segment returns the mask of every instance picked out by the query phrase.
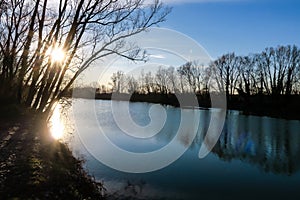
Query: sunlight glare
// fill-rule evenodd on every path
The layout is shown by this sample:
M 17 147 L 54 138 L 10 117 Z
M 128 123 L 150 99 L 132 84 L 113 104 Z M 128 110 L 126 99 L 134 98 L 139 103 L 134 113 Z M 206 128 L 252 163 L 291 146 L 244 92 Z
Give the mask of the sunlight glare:
M 53 62 L 62 62 L 65 58 L 65 53 L 63 49 L 60 47 L 56 46 L 52 48 L 48 51 L 51 53 L 49 53 Z
M 62 139 L 64 131 L 64 126 L 61 120 L 60 112 L 60 108 L 61 108 L 60 104 L 58 104 L 56 105 L 51 118 L 50 121 L 50 129 L 52 137 L 56 140 Z

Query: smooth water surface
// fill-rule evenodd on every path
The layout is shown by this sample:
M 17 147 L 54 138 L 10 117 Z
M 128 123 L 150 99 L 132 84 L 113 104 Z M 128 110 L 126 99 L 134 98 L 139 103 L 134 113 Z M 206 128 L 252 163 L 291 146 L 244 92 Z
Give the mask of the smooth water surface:
M 254 116 L 245 116 L 236 111 L 228 111 L 224 128 L 220 138 L 210 154 L 203 159 L 199 159 L 198 153 L 210 121 L 211 110 L 196 110 L 200 118 L 196 137 L 192 142 L 190 137 L 177 138 L 177 144 L 179 149 L 193 142 L 183 156 L 167 167 L 153 172 L 136 174 L 121 172 L 108 167 L 98 161 L 89 153 L 81 142 L 80 138 L 76 132 L 70 136 L 66 136 L 65 140 L 76 155 L 85 159 L 88 172 L 94 175 L 96 179 L 103 181 L 109 192 L 129 197 L 129 199 L 250 199 L 263 199 L 267 198 L 280 199 L 298 199 L 300 195 L 300 176 L 299 172 L 300 166 L 300 121 L 288 120 Z M 125 150 L 138 153 L 155 151 L 167 145 L 174 137 L 179 127 L 181 112 L 179 108 L 165 106 L 167 120 L 161 131 L 153 137 L 147 139 L 133 138 L 122 131 L 115 122 L 111 110 L 111 101 L 100 101 L 95 102 L 95 112 L 99 126 L 91 127 L 86 127 L 84 137 L 94 140 L 100 127 L 114 144 Z M 149 110 L 153 104 L 143 103 L 130 103 L 129 109 L 133 120 L 141 126 L 145 126 L 150 122 Z M 91 119 L 91 115 L 84 106 L 78 111 L 82 119 L 75 126 L 85 126 L 85 122 Z M 115 102 L 119 107 L 126 106 L 126 102 Z M 97 150 L 100 144 L 94 143 L 93 150 Z M 115 156 L 108 151 L 106 152 L 113 160 Z M 91 100 L 77 100 L 87 102 Z M 73 123 L 68 120 L 68 124 Z

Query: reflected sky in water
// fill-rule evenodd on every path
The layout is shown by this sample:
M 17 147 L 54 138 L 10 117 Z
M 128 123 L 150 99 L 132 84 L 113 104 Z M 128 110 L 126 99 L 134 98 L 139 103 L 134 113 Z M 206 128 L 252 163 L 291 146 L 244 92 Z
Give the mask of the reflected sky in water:
M 236 111 L 228 111 L 224 128 L 221 136 L 213 150 L 205 159 L 199 159 L 198 153 L 209 124 L 211 114 L 209 110 L 199 110 L 200 121 L 197 134 L 191 145 L 181 158 L 166 168 L 153 172 L 141 174 L 132 174 L 117 171 L 102 164 L 90 155 L 82 144 L 76 132 L 70 138 L 64 138 L 76 155 L 86 160 L 86 168 L 98 179 L 104 181 L 109 191 L 118 191 L 124 195 L 142 198 L 188 199 L 256 199 L 271 198 L 275 199 L 296 197 L 300 197 L 300 193 L 297 188 L 300 184 L 300 121 L 278 119 L 266 117 L 248 116 L 243 115 Z M 110 140 L 120 148 L 133 152 L 145 152 L 154 151 L 163 147 L 175 137 L 180 123 L 181 110 L 177 108 L 166 106 L 167 120 L 162 130 L 156 135 L 149 139 L 143 139 L 133 138 L 123 133 L 114 122 L 110 107 L 111 101 L 96 101 L 96 114 L 99 125 Z M 148 112 L 152 104 L 142 103 L 130 103 L 130 111 L 132 118 L 137 124 L 146 125 L 150 122 Z M 187 133 L 186 137 L 177 138 L 178 149 L 188 144 L 192 138 Z M 83 106 L 80 112 L 82 124 L 76 124 L 84 126 L 84 120 L 91 120 L 90 115 Z M 93 140 L 92 136 L 98 132 L 98 127 L 86 127 L 86 136 Z M 72 126 L 73 121 L 68 119 L 64 127 Z M 117 102 L 120 106 L 124 106 L 124 102 Z M 114 155 L 110 156 L 114 160 Z

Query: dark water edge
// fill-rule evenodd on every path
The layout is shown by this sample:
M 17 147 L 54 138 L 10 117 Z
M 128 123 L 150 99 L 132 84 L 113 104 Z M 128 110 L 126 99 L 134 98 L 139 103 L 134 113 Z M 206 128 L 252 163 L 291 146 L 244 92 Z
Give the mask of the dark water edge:
M 19 106 L 13 105 L 0 106 L 0 199 L 104 199 L 103 187 L 102 183 L 99 183 L 83 169 L 83 161 L 78 159 L 73 156 L 67 145 L 53 139 L 50 134 L 45 122 L 42 117 L 31 111 Z
M 247 115 L 266 116 L 285 119 L 294 120 L 300 120 L 300 105 L 299 107 L 300 99 L 300 95 L 292 95 L 288 96 L 282 95 L 277 96 L 261 95 L 253 95 L 249 97 L 242 97 L 238 95 L 231 95 L 227 100 L 227 110 L 237 110 L 243 112 L 241 113 Z M 98 100 L 113 100 L 137 102 L 158 103 L 156 104 L 170 105 L 176 107 L 188 107 L 191 105 L 179 105 L 176 94 L 159 94 L 155 93 L 147 94 L 126 94 L 104 93 L 100 94 L 98 93 L 91 95 L 89 92 L 91 91 L 84 91 L 80 92 L 76 92 L 77 96 L 72 97 L 84 98 L 93 97 Z M 211 103 L 210 96 L 208 95 L 196 94 L 199 107 L 204 108 L 211 108 Z M 190 98 L 192 94 L 181 94 L 180 97 L 185 99 L 185 97 Z

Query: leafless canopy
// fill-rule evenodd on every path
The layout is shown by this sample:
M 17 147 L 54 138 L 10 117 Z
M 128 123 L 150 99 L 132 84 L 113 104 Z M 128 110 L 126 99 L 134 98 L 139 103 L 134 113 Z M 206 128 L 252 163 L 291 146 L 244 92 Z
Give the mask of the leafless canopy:
M 165 20 L 165 18 L 170 11 L 170 9 L 162 5 L 159 0 L 154 0 L 152 2 L 141 0 L 61 0 L 57 1 L 47 0 L 36 0 L 32 1 L 24 0 L 0 0 L 0 63 L 0 94 L 15 99 L 20 103 L 24 103 L 28 106 L 43 112 L 48 111 L 52 106 L 72 84 L 78 75 L 84 70 L 89 67 L 90 63 L 105 56 L 112 54 L 116 54 L 134 60 L 142 60 L 144 55 L 140 49 L 136 50 L 129 54 L 127 52 L 137 47 L 127 44 L 124 39 L 140 32 Z M 57 47 L 65 54 L 64 59 L 59 61 L 52 58 L 51 51 Z

